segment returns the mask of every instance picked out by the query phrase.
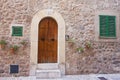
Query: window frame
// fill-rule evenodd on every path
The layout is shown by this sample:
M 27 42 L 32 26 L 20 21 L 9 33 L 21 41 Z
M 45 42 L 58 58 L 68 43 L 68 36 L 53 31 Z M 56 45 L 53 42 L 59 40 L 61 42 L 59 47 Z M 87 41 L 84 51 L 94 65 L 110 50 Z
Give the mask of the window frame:
M 21 26 L 12 26 L 12 36 L 23 36 L 23 27 Z M 15 33 L 15 28 L 20 28 L 21 30 L 21 32 L 19 33 Z
M 116 37 L 116 16 L 108 15 L 99 15 L 99 37 L 102 38 L 106 38 L 111 39 L 109 38 L 115 39 Z M 105 26 L 106 26 L 107 29 L 110 28 L 109 27 L 108 18 L 111 17 L 115 17 L 114 20 L 115 18 L 114 30 L 115 30 L 114 33 L 115 31 L 114 36 L 109 35 L 111 34 L 103 35 L 102 37 L 101 32 L 101 24 L 100 17 L 102 17 L 103 16 L 107 18 L 107 22 Z M 108 34 L 109 32 L 109 30 L 108 29 L 107 31 Z
M 119 12 L 112 10 L 102 10 L 100 11 L 96 11 L 95 14 L 95 41 L 106 41 L 104 42 L 108 41 L 106 42 L 112 42 L 119 41 L 120 37 L 119 33 L 120 35 L 119 21 Z M 100 24 L 99 15 L 103 15 L 112 16 L 116 16 L 116 37 L 102 37 L 101 39 L 100 34 Z
M 10 29 L 10 36 L 15 37 L 24 37 L 24 25 L 20 24 L 11 24 Z M 22 31 L 21 35 L 17 34 L 14 34 L 13 31 L 13 27 L 16 28 L 14 27 L 18 28 L 21 27 L 22 29 L 22 30 L 21 33 Z

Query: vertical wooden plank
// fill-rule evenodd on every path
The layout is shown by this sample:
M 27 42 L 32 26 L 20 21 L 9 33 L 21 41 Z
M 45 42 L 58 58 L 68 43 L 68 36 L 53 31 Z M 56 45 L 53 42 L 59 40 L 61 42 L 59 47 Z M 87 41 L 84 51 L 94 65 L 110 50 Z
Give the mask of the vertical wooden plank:
M 98 16 L 100 17 L 100 23 L 99 21 L 100 25 L 100 36 L 103 37 L 107 36 L 108 32 L 107 34 L 107 17 L 103 15 Z
M 116 17 L 114 16 L 108 16 L 108 24 L 109 30 L 108 28 L 109 36 L 112 37 L 116 37 Z
M 47 25 L 48 20 L 46 19 L 45 19 L 41 21 L 39 25 L 39 34 L 38 38 L 39 36 L 38 40 L 38 44 L 39 42 L 38 47 L 38 62 L 40 63 L 44 63 L 46 59 L 46 54 L 45 56 L 46 52 L 46 42 L 47 30 L 46 30 L 48 27 L 48 23 Z
M 56 63 L 57 61 L 57 34 L 58 36 L 57 28 L 57 24 L 55 20 L 51 18 L 46 18 L 42 20 L 39 25 L 39 38 L 38 42 L 39 40 L 38 44 L 39 42 L 38 47 L 38 63 Z
M 56 62 L 57 62 L 57 34 L 58 36 L 57 29 L 57 23 L 52 19 L 50 19 L 49 22 L 49 27 L 50 25 L 49 31 L 50 29 L 49 33 L 50 35 L 49 36 L 51 48 L 50 52 L 51 51 L 50 57 L 51 55 L 51 59 L 53 63 Z

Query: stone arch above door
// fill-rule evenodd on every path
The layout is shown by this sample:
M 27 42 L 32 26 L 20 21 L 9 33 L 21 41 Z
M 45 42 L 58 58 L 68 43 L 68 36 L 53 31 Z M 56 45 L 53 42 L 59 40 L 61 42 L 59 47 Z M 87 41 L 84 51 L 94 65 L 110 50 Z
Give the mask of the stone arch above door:
M 39 23 L 42 19 L 46 17 L 50 17 L 54 19 L 54 21 L 55 19 L 58 25 L 58 63 L 59 65 L 63 65 L 62 67 L 62 69 L 64 65 L 65 66 L 65 24 L 64 20 L 61 15 L 62 14 L 57 13 L 59 12 L 54 12 L 54 11 L 50 9 L 47 9 L 45 10 L 40 11 L 34 15 L 32 20 L 31 27 L 31 37 L 30 35 L 31 39 L 31 48 L 30 57 L 30 61 L 31 65 L 37 64 L 38 49 L 38 27 Z M 64 73 L 65 69 L 64 71 L 63 69 L 63 75 Z

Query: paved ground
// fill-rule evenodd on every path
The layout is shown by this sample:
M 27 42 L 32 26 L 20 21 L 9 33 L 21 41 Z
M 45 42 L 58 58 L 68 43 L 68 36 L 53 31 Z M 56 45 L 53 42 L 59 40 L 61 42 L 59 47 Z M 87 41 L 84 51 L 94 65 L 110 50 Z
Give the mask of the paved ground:
M 25 77 L 1 77 L 0 80 L 120 80 L 120 74 L 92 74 L 90 75 L 67 75 L 59 79 L 36 79 L 36 77 L 35 76 Z

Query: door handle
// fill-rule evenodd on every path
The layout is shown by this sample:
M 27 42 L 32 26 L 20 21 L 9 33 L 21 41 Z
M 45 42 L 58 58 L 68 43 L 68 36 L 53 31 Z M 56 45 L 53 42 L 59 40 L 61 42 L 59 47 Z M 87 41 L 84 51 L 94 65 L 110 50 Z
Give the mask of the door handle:
M 42 41 L 45 41 L 45 38 L 41 38 Z
M 51 41 L 55 41 L 55 39 L 51 39 Z

